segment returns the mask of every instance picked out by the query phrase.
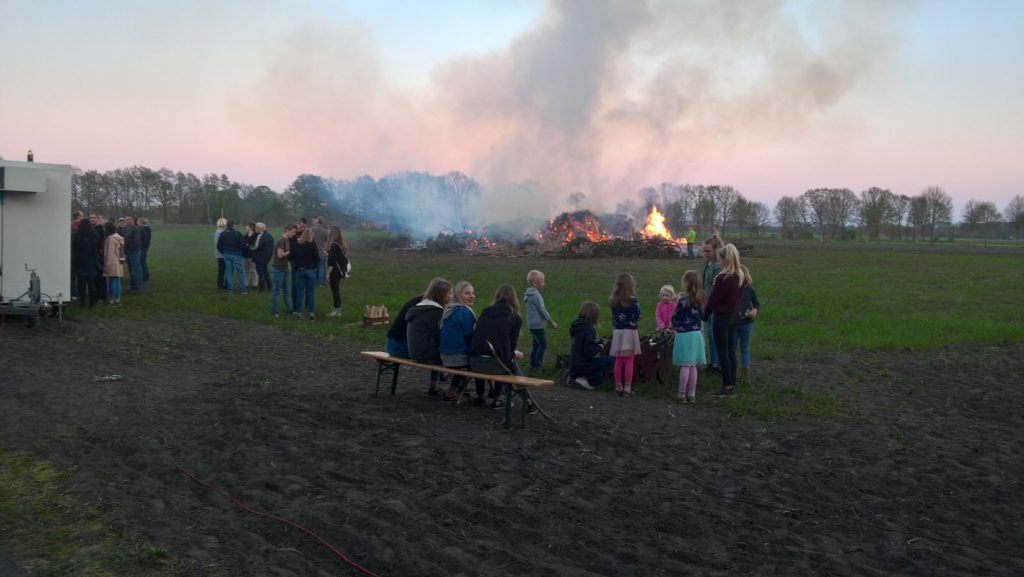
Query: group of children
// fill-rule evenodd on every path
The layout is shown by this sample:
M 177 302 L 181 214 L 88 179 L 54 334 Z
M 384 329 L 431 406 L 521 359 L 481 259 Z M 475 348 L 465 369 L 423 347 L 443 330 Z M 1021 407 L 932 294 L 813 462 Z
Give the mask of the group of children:
M 722 387 L 713 394 L 717 396 L 734 396 L 737 379 L 737 347 L 740 353 L 740 374 L 746 377 L 750 361 L 750 343 L 760 304 L 748 269 L 740 264 L 738 251 L 733 244 L 723 245 L 716 235 L 705 241 L 706 268 L 714 273 L 703 278 L 696 270 L 687 271 L 682 277 L 682 290 L 678 295 L 670 284 L 661 288 L 655 311 L 657 332 L 672 338 L 672 364 L 680 367 L 677 396 L 682 402 L 696 402 L 697 366 L 707 364 L 709 369 L 721 371 Z M 597 339 L 595 327 L 599 312 L 598 306 L 591 301 L 584 302 L 570 330 L 573 341 L 570 358 L 570 372 L 580 387 L 590 390 L 600 385 L 606 368 L 613 365 L 614 389 L 622 396 L 630 397 L 635 355 L 641 351 L 637 325 L 641 315 L 632 276 L 623 272 L 617 278 L 609 303 L 612 315 L 612 339 L 608 356 L 602 355 L 605 343 Z M 708 364 L 702 327 L 706 327 L 712 362 Z
M 490 304 L 477 315 L 473 309 L 476 299 L 474 286 L 465 280 L 454 285 L 441 277 L 432 279 L 425 291 L 408 300 L 396 316 L 387 334 L 388 354 L 454 369 L 467 369 L 484 374 L 522 374 L 517 362 L 525 356 L 517 348 L 523 321 L 521 310 L 526 310 L 526 323 L 534 341 L 529 359 L 530 368 L 540 369 L 547 346 L 546 327 L 559 328 L 546 308 L 542 294 L 545 284 L 545 274 L 533 269 L 527 275 L 528 286 L 521 306 L 514 288 L 508 284 L 499 285 Z M 711 368 L 721 370 L 723 385 L 716 395 L 733 395 L 737 377 L 736 349 L 740 348 L 744 374 L 749 364 L 749 348 L 753 324 L 760 306 L 747 269 L 739 263 L 739 253 L 733 244 L 722 245 L 717 236 L 705 241 L 705 255 L 714 274 L 709 277 L 692 270 L 682 275 L 682 291 L 677 295 L 672 285 L 662 286 L 656 310 L 657 331 L 673 338 L 672 363 L 680 368 L 677 396 L 684 402 L 695 402 L 698 365 L 707 364 L 704 330 L 711 348 Z M 634 279 L 629 273 L 618 274 L 609 301 L 612 329 L 611 343 L 597 337 L 596 326 L 601 308 L 593 301 L 583 301 L 577 318 L 569 325 L 572 342 L 569 371 L 573 380 L 581 388 L 592 390 L 600 386 L 607 370 L 611 366 L 615 390 L 622 397 L 631 397 L 635 356 L 642 351 L 638 325 L 642 315 Z M 441 391 L 442 372 L 432 372 L 428 394 L 450 400 L 458 399 L 468 383 L 465 377 L 454 375 L 447 391 Z M 477 380 L 475 405 L 483 405 L 489 396 L 493 408 L 504 408 L 501 384 L 494 384 L 485 396 L 485 383 Z

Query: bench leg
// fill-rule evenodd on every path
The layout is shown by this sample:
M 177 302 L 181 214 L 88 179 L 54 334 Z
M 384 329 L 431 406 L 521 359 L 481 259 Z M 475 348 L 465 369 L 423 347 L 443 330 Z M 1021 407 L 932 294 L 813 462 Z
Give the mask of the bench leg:
M 400 364 L 396 363 L 390 363 L 382 361 L 379 361 L 377 375 L 375 397 L 379 397 L 380 381 L 384 373 L 388 372 L 392 372 L 392 380 L 391 395 L 394 396 L 396 392 Z
M 508 431 L 511 427 L 511 409 L 513 397 L 513 392 L 511 384 L 505 384 L 504 388 L 505 390 L 505 403 L 504 410 L 505 412 L 504 429 Z

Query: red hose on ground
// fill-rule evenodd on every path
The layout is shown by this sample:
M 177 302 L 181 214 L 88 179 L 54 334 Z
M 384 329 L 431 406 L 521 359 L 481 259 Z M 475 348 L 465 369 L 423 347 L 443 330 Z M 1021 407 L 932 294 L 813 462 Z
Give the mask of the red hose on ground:
M 373 577 L 379 576 L 351 560 L 331 544 L 314 532 L 287 519 L 268 513 L 255 510 L 213 485 L 203 481 L 190 471 L 177 463 L 173 464 L 198 484 L 226 498 L 244 510 L 257 516 L 272 519 L 292 527 L 314 538 L 329 549 L 333 554 L 349 565 L 366 575 Z

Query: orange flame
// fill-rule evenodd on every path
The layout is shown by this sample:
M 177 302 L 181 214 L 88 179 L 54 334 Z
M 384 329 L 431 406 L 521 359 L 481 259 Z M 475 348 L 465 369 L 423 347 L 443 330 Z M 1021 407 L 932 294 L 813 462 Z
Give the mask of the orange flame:
M 659 211 L 656 206 L 652 205 L 651 211 L 647 217 L 645 226 L 641 234 L 647 238 L 659 237 L 671 241 L 679 243 L 687 243 L 685 236 L 678 239 L 673 238 L 671 234 L 664 224 L 665 218 Z

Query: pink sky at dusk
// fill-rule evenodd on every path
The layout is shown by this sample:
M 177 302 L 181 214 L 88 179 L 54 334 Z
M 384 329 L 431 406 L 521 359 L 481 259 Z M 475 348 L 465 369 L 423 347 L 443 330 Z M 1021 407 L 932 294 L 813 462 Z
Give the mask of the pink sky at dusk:
M 1001 209 L 1015 195 L 1024 193 L 1024 68 L 1017 63 L 1024 52 L 1024 9 L 1019 2 L 890 1 L 808 2 L 804 1 L 586 2 L 580 0 L 437 4 L 430 11 L 415 3 L 299 2 L 292 5 L 234 2 L 202 3 L 56 2 L 37 7 L 8 5 L 13 34 L 0 76 L 0 155 L 17 160 L 31 147 L 39 160 L 101 170 L 138 165 L 197 173 L 223 173 L 241 182 L 283 190 L 302 172 L 346 179 L 398 171 L 465 172 L 494 192 L 509 182 L 539 181 L 555 208 L 571 191 L 581 190 L 603 209 L 659 183 L 730 184 L 751 199 L 769 203 L 814 187 L 885 188 L 910 196 L 933 184 L 954 196 L 957 216 L 966 199 L 991 200 Z

